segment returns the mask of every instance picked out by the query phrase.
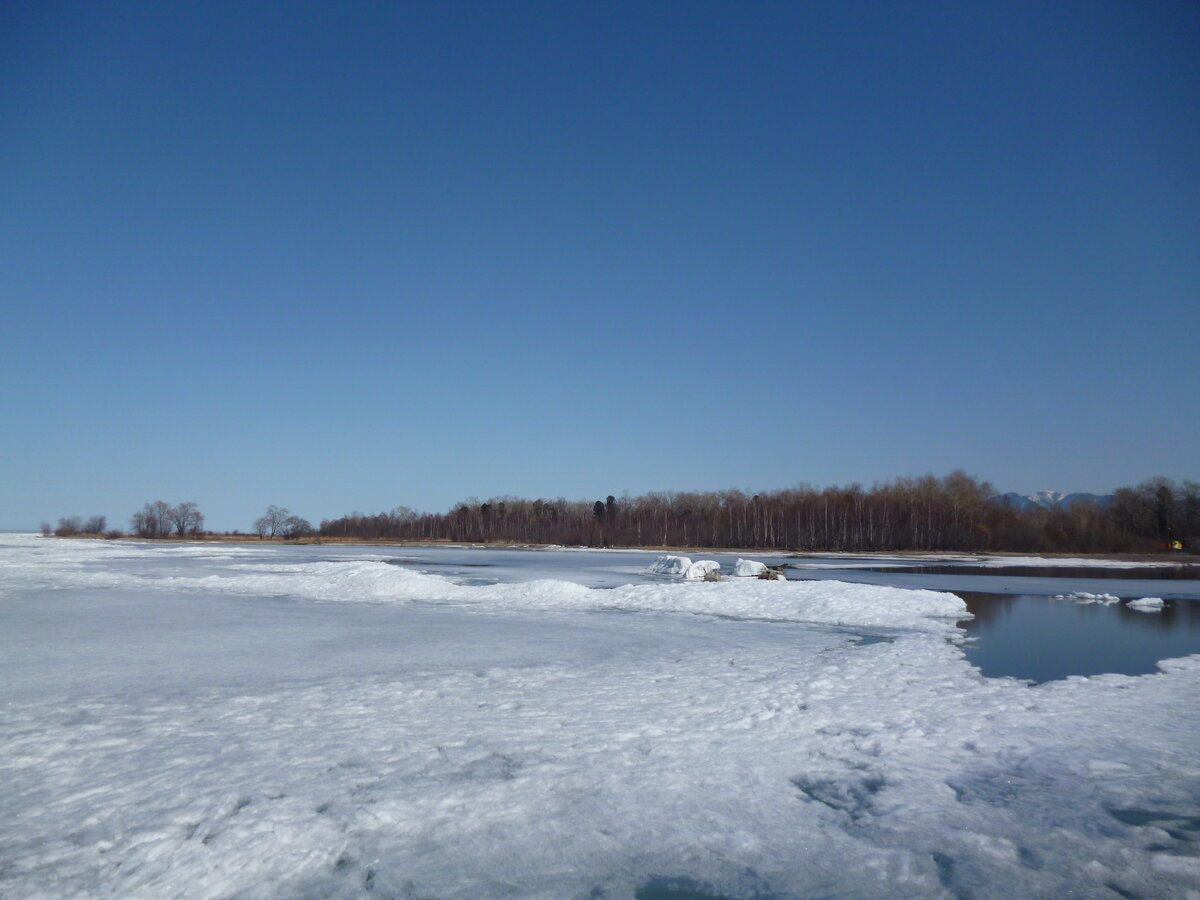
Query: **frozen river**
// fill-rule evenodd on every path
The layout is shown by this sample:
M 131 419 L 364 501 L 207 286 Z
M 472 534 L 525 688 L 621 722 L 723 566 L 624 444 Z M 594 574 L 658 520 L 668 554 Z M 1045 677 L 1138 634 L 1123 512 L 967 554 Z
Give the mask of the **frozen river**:
M 982 589 L 945 579 L 990 577 L 974 572 L 871 572 L 862 560 L 811 559 L 786 582 L 681 583 L 644 574 L 654 556 L 646 553 L 125 543 L 0 536 L 0 895 L 7 897 L 785 898 L 1200 897 L 1200 656 L 1159 662 L 1153 674 L 1057 678 L 1040 683 L 984 675 L 973 663 L 965 600 L 946 591 Z M 1013 600 L 1092 588 L 1034 574 L 1005 578 Z M 1165 597 L 1177 617 L 1195 585 L 1146 577 L 1120 595 Z

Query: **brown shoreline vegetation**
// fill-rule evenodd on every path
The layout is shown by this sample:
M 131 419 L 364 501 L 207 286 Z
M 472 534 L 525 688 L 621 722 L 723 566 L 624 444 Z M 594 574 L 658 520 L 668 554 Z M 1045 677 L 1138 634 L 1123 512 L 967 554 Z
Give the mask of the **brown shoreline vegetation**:
M 404 506 L 377 514 L 352 513 L 317 526 L 275 505 L 253 523 L 253 534 L 204 532 L 203 517 L 194 503 L 171 505 L 157 500 L 134 515 L 130 528 L 138 538 L 160 540 L 378 544 L 539 548 L 548 546 L 782 554 L 845 553 L 959 553 L 1118 556 L 1122 558 L 1179 559 L 1181 550 L 1194 555 L 1200 543 L 1200 484 L 1185 480 L 1181 485 L 1161 477 L 1119 489 L 1099 502 L 1087 498 L 1064 508 L 1020 508 L 998 499 L 992 486 L 958 470 L 945 477 L 904 478 L 865 489 L 858 485 L 819 489 L 807 486 L 750 495 L 738 490 L 700 493 L 662 492 L 592 501 L 532 500 L 509 496 L 459 502 L 447 513 L 419 513 Z M 105 517 L 92 517 L 86 529 L 80 519 L 62 519 L 57 530 L 43 523 L 43 533 L 61 536 L 102 536 Z M 123 537 L 122 532 L 108 531 L 102 537 Z

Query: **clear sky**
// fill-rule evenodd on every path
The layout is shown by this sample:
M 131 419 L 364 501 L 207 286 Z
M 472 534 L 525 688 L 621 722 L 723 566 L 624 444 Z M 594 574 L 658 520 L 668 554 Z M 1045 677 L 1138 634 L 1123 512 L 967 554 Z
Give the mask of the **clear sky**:
M 214 529 L 246 528 L 272 502 L 313 520 L 405 505 L 437 512 L 470 495 L 566 496 L 872 482 L 963 468 L 1005 490 L 1105 491 L 1158 474 L 1200 480 L 1200 3 L 654 2 L 154 3 L 3 3 L 0 15 L 0 527 L 22 528 L 65 515 L 105 514 L 120 527 L 146 500 L 196 501 Z

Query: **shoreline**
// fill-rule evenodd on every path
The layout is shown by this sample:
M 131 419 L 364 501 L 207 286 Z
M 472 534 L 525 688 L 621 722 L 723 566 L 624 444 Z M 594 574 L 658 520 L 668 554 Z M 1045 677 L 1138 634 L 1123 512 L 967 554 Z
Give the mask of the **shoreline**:
M 689 555 L 705 554 L 743 556 L 749 554 L 794 558 L 855 558 L 889 556 L 912 558 L 961 557 L 1006 559 L 1032 557 L 1047 559 L 1078 559 L 1132 563 L 1141 562 L 1182 566 L 1200 566 L 1200 555 L 1162 553 L 1154 554 L 1097 554 L 1061 552 L 938 550 L 873 550 L 869 551 L 801 550 L 778 548 L 739 548 L 652 546 L 620 546 L 600 547 L 504 542 L 474 542 L 423 540 L 418 541 L 381 538 L 306 537 L 302 538 L 266 537 L 242 534 L 213 534 L 148 538 L 126 535 L 111 538 L 101 534 L 78 534 L 74 535 L 38 535 L 53 539 L 107 540 L 153 544 L 234 543 L 273 545 L 348 545 L 429 548 L 502 549 L 538 551 L 638 552 Z

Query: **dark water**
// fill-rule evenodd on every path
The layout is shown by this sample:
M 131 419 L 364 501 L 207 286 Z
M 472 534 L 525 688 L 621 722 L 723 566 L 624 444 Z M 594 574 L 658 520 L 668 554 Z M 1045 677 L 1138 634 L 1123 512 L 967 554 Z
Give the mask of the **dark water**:
M 969 637 L 978 639 L 966 646 L 967 659 L 989 677 L 1011 676 L 1041 682 L 1074 675 L 1087 676 L 1105 673 L 1136 675 L 1156 672 L 1158 660 L 1200 653 L 1200 603 L 1193 601 L 1168 601 L 1162 612 L 1143 613 L 1130 609 L 1122 602 L 1109 605 L 1076 603 L 1043 595 L 1000 594 L 956 591 L 976 618 L 963 623 Z

